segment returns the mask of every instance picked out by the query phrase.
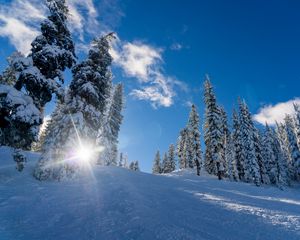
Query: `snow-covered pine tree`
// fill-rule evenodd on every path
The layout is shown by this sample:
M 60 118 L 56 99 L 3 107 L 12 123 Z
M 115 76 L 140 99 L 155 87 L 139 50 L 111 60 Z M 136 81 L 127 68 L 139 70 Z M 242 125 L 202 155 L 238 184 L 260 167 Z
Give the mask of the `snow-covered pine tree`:
M 200 143 L 200 132 L 199 128 L 200 122 L 199 114 L 197 112 L 196 106 L 193 104 L 191 108 L 191 109 L 188 122 L 188 127 L 187 125 L 188 131 L 188 136 L 191 146 L 192 157 L 191 161 L 188 162 L 189 167 L 192 168 L 195 166 L 196 161 L 198 161 L 200 163 L 200 167 L 201 169 L 202 159 L 202 155 Z
M 82 145 L 88 145 L 92 150 L 96 143 L 97 134 L 106 105 L 106 101 L 109 96 L 111 85 L 111 72 L 110 67 L 112 60 L 109 50 L 110 46 L 109 42 L 112 35 L 110 34 L 93 41 L 87 59 L 73 67 L 72 71 L 73 75 L 69 90 L 63 103 L 52 117 L 41 157 L 34 174 L 36 178 L 42 180 L 50 178 L 54 179 L 58 179 L 71 177 L 76 174 L 77 169 L 82 166 L 82 162 L 74 158 L 74 152 L 82 147 Z M 94 156 L 96 159 L 98 156 Z
M 42 117 L 40 111 L 36 107 L 33 102 L 32 98 L 17 90 L 13 87 L 8 85 L 0 85 L 0 127 L 2 135 L 1 145 L 5 145 L 13 147 L 19 149 L 25 149 L 29 150 L 32 142 L 37 140 L 39 130 L 39 126 L 42 121 Z
M 161 169 L 162 174 L 163 173 L 169 173 L 170 171 L 170 166 L 168 156 L 167 152 L 166 154 L 165 152 L 162 160 Z
M 263 150 L 262 141 L 262 137 L 258 129 L 256 128 L 254 128 L 254 137 L 255 151 L 257 162 L 259 166 L 259 170 L 261 182 L 263 184 L 270 184 L 270 179 L 265 166 L 265 161 L 263 157 Z
M 176 167 L 175 151 L 175 148 L 173 144 L 170 144 L 168 152 L 168 158 L 169 168 L 169 172 L 171 172 L 175 171 Z
M 276 123 L 276 131 L 277 137 L 281 147 L 284 158 L 285 160 L 286 158 L 288 166 L 289 174 L 289 178 L 290 176 L 291 180 L 295 173 L 294 171 L 294 167 L 292 163 L 292 160 L 289 148 L 289 144 L 285 127 L 286 126 L 282 123 Z
M 232 134 L 227 138 L 225 155 L 227 163 L 227 171 L 226 175 L 228 176 L 230 180 L 235 181 L 239 180 L 238 179 L 238 174 L 236 162 L 235 155 L 233 138 Z
M 265 164 L 264 164 L 271 183 L 274 184 L 278 183 L 277 182 L 277 175 L 278 175 L 277 171 L 276 158 L 273 147 L 274 145 L 273 140 L 274 142 L 273 134 L 273 130 L 266 124 L 264 135 L 262 139 L 262 156 L 265 162 Z
M 279 188 L 283 188 L 285 186 L 289 186 L 290 184 L 290 179 L 288 165 L 288 161 L 284 156 L 284 154 L 280 145 L 280 142 L 277 135 L 275 131 L 272 131 L 273 135 L 273 151 L 275 156 L 276 162 L 277 171 L 276 174 L 276 184 Z
M 258 187 L 261 183 L 260 175 L 259 170 L 259 166 L 257 162 L 255 148 L 254 130 L 254 126 L 251 115 L 245 101 L 239 101 L 240 119 L 240 125 L 242 144 L 242 154 L 244 161 L 244 171 L 245 175 L 244 180 L 247 182 L 254 182 Z
M 178 157 L 179 163 L 179 168 L 182 169 L 187 168 L 187 162 L 186 145 L 186 140 L 188 131 L 187 128 L 185 128 L 181 130 L 180 133 L 179 138 L 178 136 L 177 147 L 176 152 Z
M 121 112 L 123 108 L 124 103 L 123 96 L 123 85 L 120 83 L 115 86 L 112 96 L 111 102 L 108 111 L 107 118 L 106 116 L 102 122 L 101 129 L 99 133 L 99 144 L 103 146 L 104 148 L 103 152 L 100 153 L 100 158 L 105 158 L 100 160 L 100 162 L 103 161 L 105 162 L 105 165 L 117 165 L 118 139 L 119 132 L 123 117 Z
M 224 168 L 224 172 L 225 176 L 229 174 L 225 174 L 228 172 L 228 166 L 229 162 L 227 158 L 226 159 L 227 146 L 228 148 L 227 144 L 229 143 L 230 133 L 228 125 L 228 122 L 227 115 L 223 107 L 219 107 L 220 115 L 220 127 L 222 134 L 221 154 L 222 158 L 222 164 Z
M 221 152 L 222 138 L 222 133 L 220 127 L 220 111 L 218 106 L 216 100 L 212 85 L 208 77 L 207 76 L 204 85 L 205 92 L 204 93 L 204 101 L 206 106 L 205 111 L 204 137 L 206 147 L 205 152 L 205 168 L 208 173 L 218 175 L 221 179 L 223 169 L 224 171 L 224 166 L 222 166 L 222 156 Z
M 53 93 L 56 93 L 59 98 L 62 94 L 60 83 L 55 79 L 58 78 L 63 83 L 63 76 L 62 72 L 67 68 L 71 68 L 76 61 L 74 44 L 69 30 L 67 26 L 67 19 L 69 12 L 65 0 L 47 0 L 46 3 L 50 13 L 47 19 L 41 23 L 41 35 L 37 36 L 33 42 L 31 52 L 27 58 L 23 58 L 15 59 L 14 66 L 19 72 L 18 80 L 15 86 L 19 90 L 25 88 L 28 93 L 33 99 L 37 107 L 42 110 L 46 103 L 50 101 Z
M 294 130 L 293 121 L 291 117 L 292 116 L 287 115 L 285 118 L 285 130 L 286 128 L 287 137 L 289 145 L 289 150 L 291 155 L 293 170 L 294 168 L 294 173 L 292 177 L 294 179 L 300 179 L 300 153 L 297 142 L 296 136 Z
M 294 119 L 295 125 L 295 132 L 297 140 L 298 147 L 300 150 L 300 105 L 295 103 L 294 104 L 295 116 L 295 121 Z
M 244 172 L 244 157 L 242 149 L 243 149 L 242 143 L 242 139 L 240 121 L 239 116 L 235 110 L 233 110 L 233 118 L 232 116 L 233 122 L 233 130 L 232 134 L 233 150 L 233 158 L 234 158 L 233 162 L 236 166 L 238 178 L 241 182 L 242 180 L 243 182 L 245 173 Z
M 161 173 L 161 160 L 160 153 L 161 152 L 157 151 L 154 159 L 152 171 L 153 174 L 157 174 Z

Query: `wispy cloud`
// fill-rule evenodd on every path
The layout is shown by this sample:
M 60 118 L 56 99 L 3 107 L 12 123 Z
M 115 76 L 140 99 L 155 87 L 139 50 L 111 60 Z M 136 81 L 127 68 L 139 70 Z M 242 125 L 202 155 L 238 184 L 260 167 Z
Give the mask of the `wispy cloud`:
M 254 120 L 262 124 L 268 123 L 270 125 L 275 125 L 277 121 L 278 122 L 283 122 L 284 118 L 285 118 L 286 114 L 294 114 L 294 110 L 293 105 L 294 103 L 299 104 L 300 104 L 300 98 L 295 98 L 295 99 L 284 102 L 278 103 L 274 105 L 269 105 L 262 107 L 256 115 L 254 115 Z
M 173 99 L 175 95 L 174 85 L 180 85 L 181 87 L 185 87 L 181 82 L 171 77 L 164 74 L 163 66 L 162 49 L 158 48 L 139 42 L 128 43 L 130 42 L 122 43 L 119 39 L 119 42 L 112 52 L 116 64 L 121 67 L 126 75 L 137 79 L 140 87 L 131 91 L 130 95 L 138 99 L 150 101 L 152 106 L 156 108 L 160 106 L 169 107 L 173 104 Z
M 0 36 L 7 37 L 12 45 L 18 50 L 25 54 L 29 52 L 31 47 L 31 43 L 35 37 L 39 34 L 40 28 L 40 23 L 49 13 L 44 1 L 36 0 L 13 0 L 9 3 L 0 5 Z M 84 40 L 85 35 L 89 35 L 103 32 L 108 29 L 104 24 L 100 24 L 97 19 L 99 17 L 93 0 L 67 0 L 69 8 L 69 26 L 73 34 L 78 37 L 78 42 L 84 43 L 85 39 Z M 100 2 L 104 2 L 108 2 L 104 0 Z

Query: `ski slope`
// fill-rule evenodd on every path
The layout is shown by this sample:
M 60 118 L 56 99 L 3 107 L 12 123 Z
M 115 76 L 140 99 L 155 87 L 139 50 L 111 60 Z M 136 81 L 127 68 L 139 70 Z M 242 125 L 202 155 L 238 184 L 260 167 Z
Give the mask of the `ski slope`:
M 0 240 L 38 240 L 57 239 L 61 240 L 88 239 L 106 240 L 117 239 L 125 240 L 130 239 L 154 240 L 159 239 L 194 239 L 198 240 L 239 239 L 247 240 L 258 239 L 300 239 L 300 190 L 297 186 L 282 191 L 273 187 L 257 187 L 243 183 L 220 181 L 211 176 L 204 176 L 198 177 L 190 172 L 179 172 L 164 176 L 159 176 L 113 167 L 98 167 L 92 172 L 73 181 L 57 182 L 38 182 L 31 176 L 38 154 L 27 153 L 29 160 L 23 172 L 19 174 L 15 169 L 15 165 L 10 156 L 10 149 L 2 147 L 0 151 Z

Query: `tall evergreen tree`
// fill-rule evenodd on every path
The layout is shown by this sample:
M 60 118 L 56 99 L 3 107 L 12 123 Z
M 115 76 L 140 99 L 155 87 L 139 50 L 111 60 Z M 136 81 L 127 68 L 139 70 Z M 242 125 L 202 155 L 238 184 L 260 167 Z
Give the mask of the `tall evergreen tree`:
M 236 111 L 234 109 L 233 114 L 233 131 L 232 135 L 233 149 L 233 159 L 234 157 L 233 163 L 236 164 L 238 179 L 242 181 L 244 180 L 244 174 L 245 176 L 244 169 L 244 157 L 242 149 L 243 149 L 242 142 L 241 128 L 240 124 L 240 120 L 238 115 Z
M 224 108 L 221 107 L 219 108 L 220 112 L 220 127 L 222 135 L 221 153 L 222 161 L 222 165 L 224 166 L 224 170 L 225 176 L 228 171 L 228 159 L 226 158 L 226 154 L 230 136 L 230 131 L 229 131 L 227 115 L 224 109 Z
M 31 43 L 32 47 L 31 52 L 27 58 L 19 58 L 14 60 L 14 66 L 19 73 L 19 77 L 15 87 L 19 90 L 25 88 L 28 93 L 33 99 L 37 107 L 42 110 L 46 103 L 50 101 L 53 93 L 57 93 L 58 97 L 62 97 L 63 92 L 61 90 L 60 83 L 55 79 L 58 78 L 63 83 L 63 76 L 62 72 L 67 68 L 71 68 L 76 61 L 74 44 L 72 40 L 70 32 L 67 26 L 67 19 L 69 12 L 65 0 L 46 0 L 47 6 L 50 12 L 48 18 L 41 23 L 41 34 Z
M 293 169 L 294 169 L 293 179 L 300 179 L 300 152 L 297 144 L 297 140 L 295 135 L 293 123 L 292 119 L 288 114 L 285 119 L 285 125 L 287 136 L 288 141 L 289 145 L 289 149 L 291 156 Z
M 202 159 L 202 155 L 200 143 L 200 133 L 199 126 L 200 122 L 199 115 L 197 112 L 196 107 L 193 103 L 190 113 L 188 123 L 188 127 L 189 131 L 188 132 L 188 136 L 191 146 L 192 157 L 191 161 L 188 162 L 190 168 L 193 168 L 195 164 L 195 163 L 197 160 L 200 164 L 200 169 L 201 167 Z
M 98 128 L 106 107 L 106 101 L 109 96 L 111 85 L 111 81 L 112 75 L 110 69 L 112 58 L 109 52 L 111 35 L 107 35 L 93 41 L 87 59 L 74 67 L 72 70 L 73 76 L 65 101 L 60 107 L 55 116 L 52 116 L 50 127 L 43 151 L 39 162 L 34 174 L 36 178 L 41 180 L 50 178 L 57 179 L 71 177 L 76 174 L 78 168 L 82 167 L 81 162 L 74 159 L 74 150 L 81 148 L 83 144 L 91 146 L 95 146 Z
M 187 135 L 188 131 L 187 128 L 185 128 L 181 130 L 180 133 L 179 138 L 178 136 L 177 147 L 176 151 L 179 161 L 179 168 L 182 169 L 187 168 L 187 160 L 186 147 Z
M 273 140 L 274 140 L 273 136 L 273 132 L 271 128 L 266 124 L 265 130 L 263 138 L 262 146 L 262 155 L 265 162 L 265 166 L 271 183 L 274 184 L 278 183 L 277 182 L 277 177 L 278 173 L 277 172 L 276 157 L 274 151 L 274 147 L 273 149 L 274 144 Z
M 217 175 L 221 177 L 223 169 L 224 169 L 221 152 L 222 146 L 221 148 L 222 142 L 222 132 L 220 128 L 220 111 L 216 101 L 216 99 L 211 82 L 207 76 L 207 78 L 204 84 L 204 90 L 205 88 L 204 97 L 204 101 L 206 106 L 205 111 L 204 139 L 206 147 L 205 154 L 205 168 L 208 173 Z
M 165 152 L 162 160 L 161 169 L 162 174 L 163 173 L 168 173 L 170 168 L 169 163 L 168 154 L 166 153 Z
M 106 166 L 107 165 L 117 165 L 118 139 L 119 132 L 123 117 L 122 112 L 124 102 L 123 99 L 123 88 L 122 84 L 117 84 L 114 89 L 112 96 L 110 105 L 109 107 L 107 116 L 105 116 L 102 122 L 98 138 L 98 143 L 105 148 L 100 154 L 100 162 L 104 162 Z
M 286 159 L 287 162 L 289 175 L 290 179 L 293 178 L 294 174 L 294 168 L 292 162 L 291 153 L 290 155 L 289 144 L 287 134 L 285 127 L 285 125 L 281 123 L 276 123 L 276 131 L 277 137 L 281 147 L 284 159 Z
M 258 163 L 257 162 L 255 149 L 254 132 L 254 125 L 248 107 L 244 101 L 240 101 L 239 103 L 240 115 L 240 124 L 242 143 L 242 156 L 244 160 L 244 165 L 245 181 L 248 182 L 252 182 L 256 184 L 258 186 L 261 182 Z
M 263 157 L 263 152 L 262 139 L 261 135 L 258 130 L 258 129 L 255 128 L 254 131 L 254 137 L 255 151 L 257 162 L 259 166 L 259 171 L 260 175 L 261 183 L 266 184 L 270 184 L 270 180 L 265 166 L 265 161 Z
M 235 181 L 239 180 L 238 179 L 238 174 L 236 160 L 235 155 L 235 151 L 233 138 L 232 134 L 227 138 L 225 155 L 227 163 L 227 171 L 226 175 L 228 176 L 230 180 Z
M 161 161 L 160 152 L 158 151 L 157 150 L 153 164 L 152 172 L 153 174 L 157 174 L 161 173 Z
M 169 147 L 168 154 L 169 172 L 173 172 L 176 168 L 175 150 L 175 148 L 173 144 L 172 143 Z
M 295 132 L 297 140 L 298 147 L 300 150 L 300 105 L 298 104 L 294 104 L 295 116 Z

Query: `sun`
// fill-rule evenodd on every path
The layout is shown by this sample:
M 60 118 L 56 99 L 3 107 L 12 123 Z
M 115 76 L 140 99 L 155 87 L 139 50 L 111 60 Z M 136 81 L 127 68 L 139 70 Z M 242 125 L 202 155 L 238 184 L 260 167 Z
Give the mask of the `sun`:
M 80 146 L 78 150 L 76 151 L 76 155 L 79 160 L 83 162 L 90 162 L 93 158 L 94 154 L 94 150 L 90 147 L 86 146 Z

